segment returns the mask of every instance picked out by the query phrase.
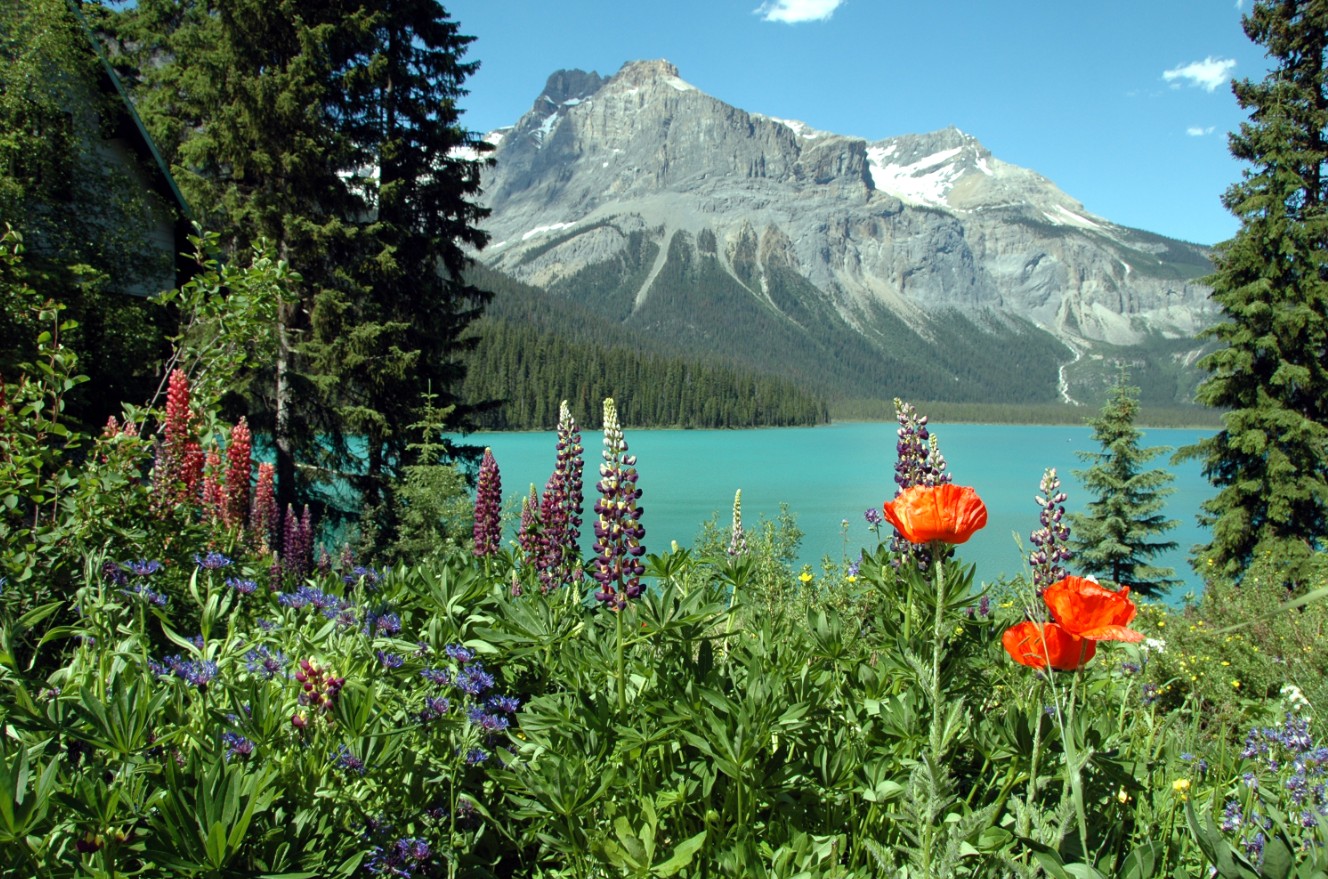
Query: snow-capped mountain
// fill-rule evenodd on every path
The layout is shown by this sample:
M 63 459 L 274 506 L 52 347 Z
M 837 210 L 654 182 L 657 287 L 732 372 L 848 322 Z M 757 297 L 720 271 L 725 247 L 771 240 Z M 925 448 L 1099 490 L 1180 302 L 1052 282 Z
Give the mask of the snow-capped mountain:
M 1078 352 L 1102 345 L 1129 346 L 1160 338 L 1187 339 L 1212 318 L 1207 289 L 1193 279 L 1209 271 L 1204 248 L 1121 226 L 1096 216 L 1037 173 L 996 159 L 977 139 L 955 128 L 871 142 L 732 107 L 688 84 L 667 61 L 630 62 L 610 78 L 575 70 L 555 72 L 529 112 L 512 127 L 491 134 L 496 165 L 486 173 L 484 201 L 493 213 L 485 224 L 493 239 L 481 260 L 527 283 L 597 303 L 624 321 L 646 322 L 697 341 L 677 303 L 678 285 L 705 275 L 707 287 L 749 299 L 758 314 L 804 333 L 849 331 L 878 347 L 895 336 L 882 325 L 904 322 L 926 343 L 937 341 L 936 321 L 968 320 L 989 331 L 1026 324 L 1049 332 Z

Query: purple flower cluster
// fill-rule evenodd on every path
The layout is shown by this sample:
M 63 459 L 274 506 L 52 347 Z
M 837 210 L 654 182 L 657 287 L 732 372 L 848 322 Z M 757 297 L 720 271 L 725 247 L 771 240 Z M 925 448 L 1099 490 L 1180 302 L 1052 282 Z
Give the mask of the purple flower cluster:
M 210 551 L 201 556 L 196 553 L 193 556 L 195 562 L 198 567 L 205 570 L 218 570 L 226 567 L 232 564 L 232 560 L 220 552 L 214 551 Z
M 539 508 L 540 529 L 535 540 L 535 564 L 541 585 L 541 591 L 545 594 L 568 584 L 573 580 L 579 560 L 579 540 L 583 509 L 583 448 L 579 429 L 565 400 L 561 403 L 557 435 L 555 468 L 546 484 Z
M 253 753 L 255 746 L 253 742 L 239 733 L 227 731 L 222 737 L 222 743 L 227 749 L 225 756 L 228 760 L 232 757 L 248 758 Z
M 148 661 L 149 670 L 158 677 L 178 677 L 190 685 L 203 689 L 216 677 L 218 667 L 216 661 L 200 659 L 184 659 L 178 655 L 172 655 L 160 663 L 153 660 Z
M 1243 789 L 1239 799 L 1233 798 L 1225 804 L 1221 826 L 1247 854 L 1261 862 L 1267 834 L 1273 832 L 1277 823 L 1272 816 L 1284 816 L 1287 825 L 1278 829 L 1278 834 L 1305 846 L 1314 845 L 1317 837 L 1313 832 L 1328 814 L 1328 747 L 1315 745 L 1307 720 L 1289 712 L 1281 726 L 1255 727 L 1249 731 L 1241 755 L 1247 761 L 1248 771 L 1243 774 Z
M 365 634 L 370 637 L 391 637 L 399 634 L 402 629 L 402 621 L 399 614 L 385 606 L 374 608 L 365 608 L 362 629 Z
M 136 584 L 120 590 L 123 594 L 141 597 L 150 604 L 160 607 L 165 607 L 168 603 L 168 597 L 164 594 L 156 592 L 145 584 Z
M 478 558 L 487 558 L 497 554 L 501 541 L 501 526 L 500 521 L 502 493 L 499 468 L 490 448 L 486 448 L 479 470 L 474 517 L 473 535 L 474 539 L 473 554 Z
M 343 744 L 333 756 L 333 761 L 337 767 L 360 775 L 364 774 L 366 770 L 365 764 L 349 750 L 347 746 Z
M 156 560 L 139 559 L 134 561 L 126 561 L 122 563 L 120 567 L 126 572 L 132 574 L 137 577 L 149 577 L 161 570 L 162 566 L 160 562 Z
M 293 592 L 281 593 L 277 598 L 279 604 L 295 610 L 299 610 L 307 607 L 319 610 L 326 618 L 334 621 L 342 628 L 348 628 L 356 625 L 356 606 L 347 599 L 328 593 L 308 584 L 302 584 Z
M 246 667 L 247 671 L 269 680 L 284 675 L 287 662 L 286 658 L 281 651 L 271 652 L 268 647 L 262 645 L 250 650 L 245 654 Z
M 517 535 L 517 542 L 523 564 L 533 568 L 538 564 L 540 533 L 542 529 L 540 518 L 540 503 L 535 486 L 531 484 L 528 496 L 523 498 Z
M 951 476 L 946 472 L 946 463 L 939 450 L 936 438 L 931 435 L 927 427 L 927 417 L 918 415 L 912 405 L 895 398 L 894 403 L 898 424 L 897 459 L 895 467 L 895 481 L 900 491 L 916 486 L 932 486 L 951 482 Z
M 1061 484 L 1053 467 L 1044 472 L 1040 484 L 1040 495 L 1034 498 L 1041 508 L 1040 521 L 1042 527 L 1031 533 L 1030 540 L 1034 547 L 1029 557 L 1034 585 L 1039 595 L 1049 586 L 1068 575 L 1068 570 L 1062 563 L 1067 561 L 1073 556 L 1067 545 L 1070 534 L 1068 523 L 1064 522 L 1066 494 L 1060 490 Z
M 226 579 L 225 583 L 241 595 L 249 595 L 254 593 L 257 589 L 257 583 L 253 579 L 232 577 Z
M 641 578 L 645 569 L 640 557 L 646 552 L 642 542 L 646 532 L 640 521 L 643 513 L 637 502 L 642 493 L 637 484 L 636 457 L 629 454 L 613 398 L 604 400 L 604 447 L 598 489 L 600 496 L 594 507 L 596 514 L 594 549 L 596 553 L 594 577 L 601 586 L 594 596 L 612 610 L 619 611 L 625 608 L 628 600 L 638 597 L 642 590 Z
M 371 850 L 369 858 L 365 862 L 365 868 L 371 875 L 378 876 L 396 877 L 407 879 L 416 875 L 417 871 L 426 871 L 432 854 L 429 844 L 424 838 L 412 837 L 399 839 L 387 846 L 376 846 Z
M 279 561 L 282 575 L 285 579 L 297 582 L 304 580 L 313 571 L 314 551 L 314 534 L 310 507 L 306 504 L 301 515 L 297 515 L 293 507 L 288 505 L 283 519 L 282 536 L 282 550 Z
M 928 430 L 928 417 L 919 415 L 911 404 L 895 398 L 894 405 L 898 424 L 897 433 L 895 479 L 899 493 L 915 486 L 931 486 L 950 483 L 953 477 L 946 471 L 947 464 L 939 450 L 938 439 Z M 896 528 L 892 535 L 890 547 L 897 564 L 909 558 L 923 571 L 931 565 L 931 552 L 928 547 L 909 543 Z M 866 516 L 870 530 L 878 534 L 883 519 L 879 510 L 872 510 Z

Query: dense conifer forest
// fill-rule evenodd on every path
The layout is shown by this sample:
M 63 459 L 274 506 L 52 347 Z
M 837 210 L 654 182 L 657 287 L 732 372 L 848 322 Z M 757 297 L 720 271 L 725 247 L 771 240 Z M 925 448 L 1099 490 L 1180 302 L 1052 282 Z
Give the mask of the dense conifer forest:
M 827 400 L 787 380 L 763 375 L 712 359 L 671 355 L 664 344 L 645 341 L 642 335 L 566 300 L 553 308 L 550 296 L 479 266 L 470 272 L 471 281 L 496 293 L 486 316 L 473 327 L 479 341 L 469 358 L 465 391 L 469 399 L 493 401 L 476 419 L 482 428 L 500 430 L 550 429 L 557 422 L 559 401 L 565 400 L 584 423 L 597 424 L 599 402 L 610 395 L 618 400 L 623 417 L 634 424 L 655 427 L 710 428 L 810 425 L 829 421 Z

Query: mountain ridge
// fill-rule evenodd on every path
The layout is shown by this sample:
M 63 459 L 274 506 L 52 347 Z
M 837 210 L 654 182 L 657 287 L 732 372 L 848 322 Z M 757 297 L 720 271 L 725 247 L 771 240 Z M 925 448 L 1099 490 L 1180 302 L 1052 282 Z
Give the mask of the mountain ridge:
M 683 293 L 660 284 L 679 241 L 713 262 L 754 305 L 809 336 L 827 331 L 852 332 L 879 346 L 885 317 L 905 323 L 926 346 L 932 325 L 950 309 L 989 328 L 1027 321 L 1074 350 L 1130 349 L 1157 339 L 1186 340 L 1213 318 L 1207 289 L 1193 279 L 1207 272 L 1207 250 L 1099 218 L 1036 172 L 1000 161 L 974 137 L 956 128 L 870 141 L 732 107 L 685 82 L 674 65 L 659 60 L 629 62 L 611 77 L 578 70 L 556 71 L 527 113 L 515 125 L 491 134 L 497 163 L 486 172 L 484 197 L 493 244 L 478 256 L 492 268 L 564 296 L 597 296 L 625 323 L 651 314 L 660 332 L 685 330 L 685 315 L 668 316 L 668 303 Z M 787 274 L 806 282 L 789 285 Z

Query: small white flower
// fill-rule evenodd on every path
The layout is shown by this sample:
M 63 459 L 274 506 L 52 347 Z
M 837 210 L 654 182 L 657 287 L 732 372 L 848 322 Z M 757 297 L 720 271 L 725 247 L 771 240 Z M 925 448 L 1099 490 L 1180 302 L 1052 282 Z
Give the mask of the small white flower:
M 1145 653 L 1152 652 L 1160 654 L 1164 652 L 1166 645 L 1165 639 L 1147 638 L 1143 642 L 1142 647 Z

